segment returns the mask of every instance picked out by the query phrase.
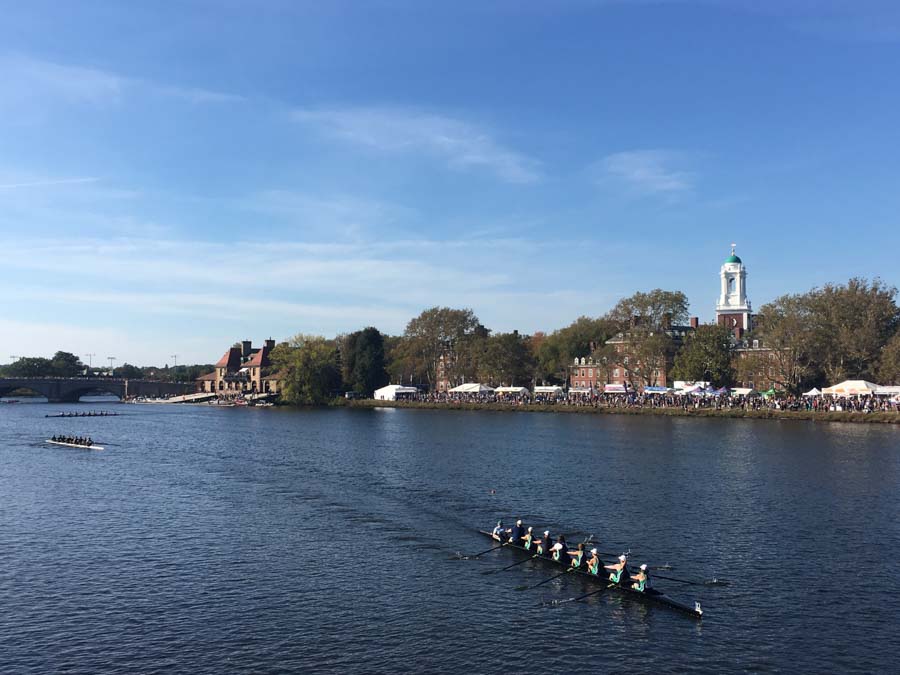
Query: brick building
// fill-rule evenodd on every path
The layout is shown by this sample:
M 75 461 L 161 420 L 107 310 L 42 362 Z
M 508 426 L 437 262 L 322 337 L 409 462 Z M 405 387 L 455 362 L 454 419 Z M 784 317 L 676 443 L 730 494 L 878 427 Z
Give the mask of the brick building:
M 261 348 L 253 348 L 250 340 L 241 341 L 240 345 L 229 348 L 215 365 L 215 371 L 196 379 L 197 392 L 215 393 L 225 396 L 236 396 L 246 394 L 277 394 L 279 390 L 279 379 L 277 375 L 268 373 L 271 366 L 270 355 L 275 346 L 275 342 L 272 338 L 265 340 Z

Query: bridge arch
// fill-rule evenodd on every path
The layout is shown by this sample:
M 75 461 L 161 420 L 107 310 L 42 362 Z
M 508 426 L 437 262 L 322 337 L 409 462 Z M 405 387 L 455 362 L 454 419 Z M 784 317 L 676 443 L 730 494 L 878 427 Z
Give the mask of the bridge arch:
M 39 385 L 32 386 L 26 385 L 0 385 L 0 397 L 9 397 L 13 392 L 21 390 L 31 392 L 41 397 L 50 398 L 48 392 L 42 391 Z

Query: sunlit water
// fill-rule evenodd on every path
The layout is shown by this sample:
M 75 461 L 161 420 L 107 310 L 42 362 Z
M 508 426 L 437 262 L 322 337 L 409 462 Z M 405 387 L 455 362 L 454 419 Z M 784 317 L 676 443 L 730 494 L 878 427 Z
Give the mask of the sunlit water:
M 676 671 L 895 672 L 900 658 L 900 428 L 796 422 L 442 411 L 226 409 L 86 403 L 76 405 L 0 405 L 0 671 L 13 673 L 236 672 L 665 672 Z M 598 537 L 601 550 L 632 550 L 634 561 L 674 567 L 663 575 L 696 580 L 728 579 L 730 586 L 690 586 L 657 579 L 656 586 L 687 602 L 702 601 L 703 622 L 608 591 L 579 604 L 547 605 L 594 589 L 567 576 L 528 592 L 514 588 L 546 579 L 554 570 L 530 562 L 499 574 L 481 574 L 516 561 L 519 554 L 504 549 L 475 560 L 454 560 L 456 552 L 478 552 L 491 544 L 474 531 L 518 514 L 539 528 Z M 105 451 L 82 451 L 41 443 L 55 433 L 92 436 Z M 118 418 L 47 419 L 55 411 L 95 408 L 116 410 Z

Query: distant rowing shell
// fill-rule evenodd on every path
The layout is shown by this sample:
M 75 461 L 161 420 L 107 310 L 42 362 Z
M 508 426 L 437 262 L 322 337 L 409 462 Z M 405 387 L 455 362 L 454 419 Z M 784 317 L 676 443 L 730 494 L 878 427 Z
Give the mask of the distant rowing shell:
M 89 446 L 85 445 L 70 443 L 55 441 L 48 439 L 47 438 L 46 442 L 52 444 L 82 449 L 93 450 L 101 450 L 106 449 L 102 446 L 94 445 Z

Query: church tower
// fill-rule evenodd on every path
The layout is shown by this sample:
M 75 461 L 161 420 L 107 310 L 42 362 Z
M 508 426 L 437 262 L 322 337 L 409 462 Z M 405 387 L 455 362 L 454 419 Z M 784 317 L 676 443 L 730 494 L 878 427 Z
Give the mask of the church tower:
M 741 339 L 746 331 L 751 330 L 752 311 L 750 302 L 747 298 L 746 289 L 746 280 L 747 272 L 741 260 L 735 253 L 735 245 L 732 244 L 731 254 L 722 265 L 720 273 L 721 283 L 721 291 L 716 307 L 716 319 L 718 325 L 725 326 L 731 330 L 737 339 Z

